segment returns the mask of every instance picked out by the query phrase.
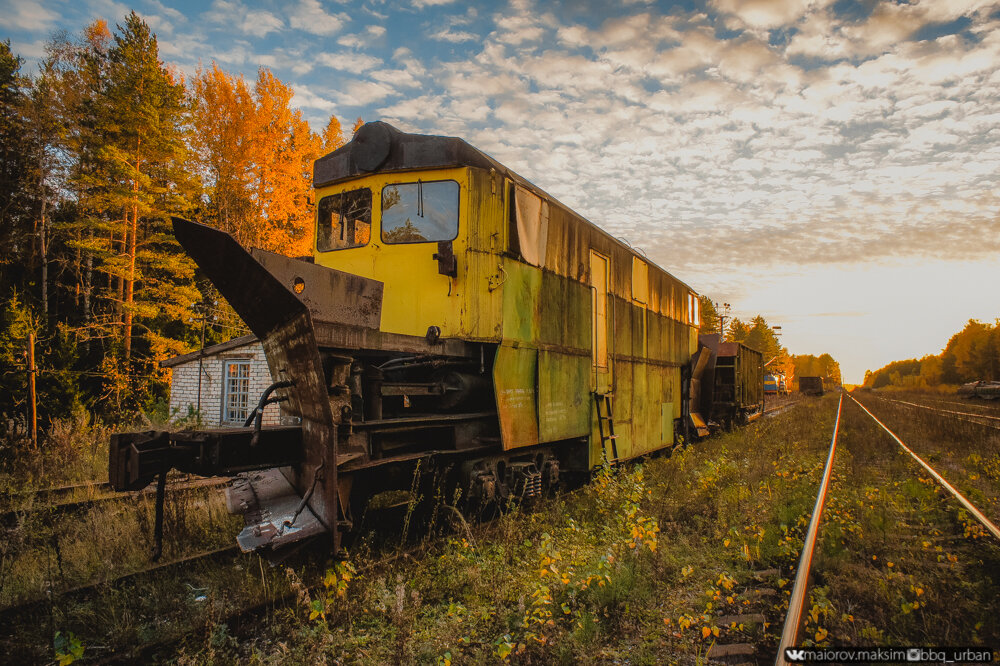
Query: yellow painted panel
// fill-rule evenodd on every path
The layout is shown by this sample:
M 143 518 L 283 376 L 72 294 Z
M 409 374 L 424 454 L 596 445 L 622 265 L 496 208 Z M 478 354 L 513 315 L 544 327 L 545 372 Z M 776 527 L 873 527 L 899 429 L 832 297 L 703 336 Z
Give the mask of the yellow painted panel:
M 364 187 L 372 190 L 372 225 L 370 241 L 362 247 L 313 253 L 317 264 L 381 281 L 385 286 L 382 308 L 382 330 L 391 333 L 424 336 L 430 326 L 439 326 L 442 337 L 459 337 L 467 339 L 492 339 L 496 337 L 500 307 L 500 294 L 486 291 L 487 273 L 496 272 L 496 261 L 489 257 L 472 257 L 471 253 L 481 253 L 483 249 L 469 246 L 470 229 L 475 227 L 475 238 L 490 238 L 491 234 L 501 232 L 503 197 L 480 190 L 491 187 L 489 178 L 475 178 L 468 167 L 405 172 L 378 173 L 316 190 L 316 199 Z M 452 241 L 454 253 L 458 259 L 458 276 L 453 278 L 438 273 L 438 262 L 432 257 L 438 251 L 437 242 L 394 244 L 383 241 L 381 222 L 381 192 L 385 186 L 422 181 L 455 180 L 459 185 L 459 228 L 457 237 Z
M 607 342 L 608 320 L 608 259 L 592 250 L 590 256 L 591 284 L 593 291 L 593 361 L 597 368 L 608 368 L 608 347 Z

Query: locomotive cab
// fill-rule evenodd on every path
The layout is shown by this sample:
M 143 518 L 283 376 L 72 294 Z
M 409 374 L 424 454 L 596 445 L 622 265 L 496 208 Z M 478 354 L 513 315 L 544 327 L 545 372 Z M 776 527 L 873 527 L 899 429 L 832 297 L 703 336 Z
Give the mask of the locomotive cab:
M 465 337 L 473 331 L 463 330 L 462 314 L 468 270 L 465 254 L 469 248 L 469 168 L 376 174 L 316 189 L 317 215 L 314 260 L 316 264 L 381 281 L 392 286 L 383 295 L 381 330 L 387 333 L 416 336 Z

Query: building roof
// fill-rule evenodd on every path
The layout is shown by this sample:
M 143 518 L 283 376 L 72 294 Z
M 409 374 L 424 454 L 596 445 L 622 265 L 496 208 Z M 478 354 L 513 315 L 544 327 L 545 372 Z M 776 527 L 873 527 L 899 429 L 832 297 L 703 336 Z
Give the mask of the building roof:
M 201 358 L 210 357 L 226 351 L 243 347 L 259 341 L 255 335 L 250 334 L 236 338 L 204 348 L 204 349 L 166 359 L 160 362 L 160 366 L 165 368 L 172 367 Z

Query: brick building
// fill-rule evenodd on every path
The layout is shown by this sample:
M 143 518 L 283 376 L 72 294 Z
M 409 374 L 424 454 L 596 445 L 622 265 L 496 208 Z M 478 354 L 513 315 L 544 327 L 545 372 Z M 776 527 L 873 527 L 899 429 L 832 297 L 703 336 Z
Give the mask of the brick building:
M 169 407 L 172 418 L 183 418 L 196 411 L 200 411 L 202 427 L 223 427 L 242 426 L 249 413 L 253 410 L 264 390 L 272 383 L 263 348 L 255 336 L 247 335 L 197 351 L 164 360 L 159 365 L 172 369 Z M 270 405 L 264 410 L 263 425 L 275 425 L 279 423 L 279 405 Z

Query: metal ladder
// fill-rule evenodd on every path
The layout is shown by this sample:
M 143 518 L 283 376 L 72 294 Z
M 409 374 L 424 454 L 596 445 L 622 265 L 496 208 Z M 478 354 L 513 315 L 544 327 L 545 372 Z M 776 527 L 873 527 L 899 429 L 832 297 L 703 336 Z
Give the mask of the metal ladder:
M 618 461 L 618 456 L 614 426 L 613 410 L 611 393 L 599 393 L 595 392 L 598 425 L 603 457 L 611 466 L 616 465 Z M 612 459 L 608 460 L 606 444 L 610 441 L 611 445 Z M 605 408 L 602 414 L 602 404 Z

